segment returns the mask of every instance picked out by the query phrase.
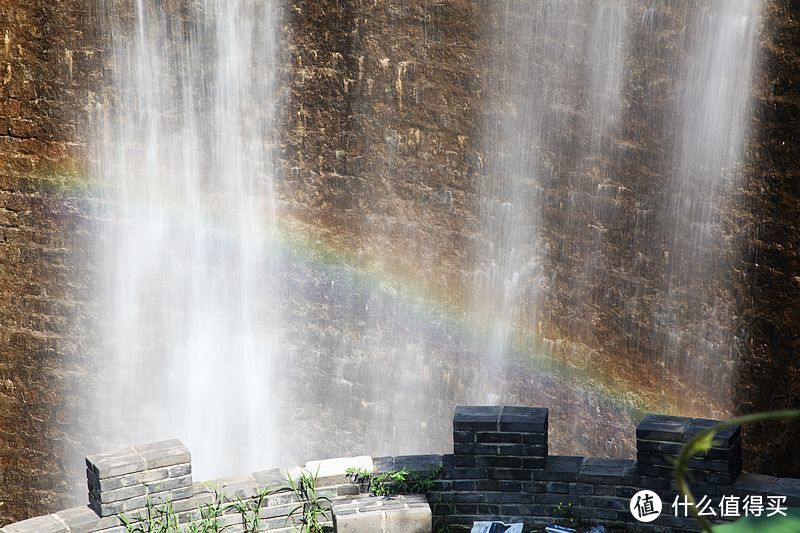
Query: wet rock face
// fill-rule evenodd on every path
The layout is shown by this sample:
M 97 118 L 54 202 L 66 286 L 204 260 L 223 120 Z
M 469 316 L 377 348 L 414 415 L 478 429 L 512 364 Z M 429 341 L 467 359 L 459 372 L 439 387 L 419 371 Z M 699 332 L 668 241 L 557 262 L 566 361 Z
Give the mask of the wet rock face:
M 81 169 L 86 137 L 86 110 L 94 96 L 89 87 L 101 73 L 93 35 L 92 14 L 84 1 L 58 2 L 0 2 L 0 224 L 0 435 L 0 480 L 2 487 L 0 522 L 12 521 L 69 503 L 66 468 L 77 469 L 79 457 L 70 456 L 77 428 L 68 426 L 71 407 L 86 408 L 74 393 L 90 383 L 91 362 L 98 353 L 91 348 L 91 306 L 88 293 L 92 267 L 83 259 L 90 254 L 86 220 L 89 211 L 85 180 Z
M 478 187 L 485 155 L 481 138 L 494 110 L 489 107 L 493 89 L 487 57 L 499 19 L 486 2 L 463 0 L 446 1 L 295 0 L 285 6 L 284 113 L 279 151 L 284 178 L 280 192 L 285 210 L 317 232 L 329 245 L 374 260 L 375 266 L 405 273 L 422 292 L 434 291 L 445 305 L 463 308 L 476 248 L 482 237 L 477 219 Z M 76 391 L 89 387 L 103 352 L 97 340 L 92 279 L 99 265 L 92 264 L 92 197 L 86 177 L 89 114 L 107 102 L 111 71 L 93 1 L 0 0 L 0 383 L 0 441 L 1 523 L 72 505 L 67 480 L 82 476 L 77 436 L 90 417 L 71 420 L 69 409 L 90 411 Z M 553 282 L 544 287 L 545 315 L 528 329 L 584 346 L 593 355 L 585 364 L 600 364 L 635 385 L 658 391 L 664 388 L 631 369 L 631 362 L 646 362 L 659 351 L 663 333 L 652 318 L 666 273 L 658 218 L 649 213 L 664 200 L 664 129 L 673 74 L 669 53 L 680 40 L 685 11 L 679 2 L 651 16 L 635 1 L 631 14 L 659 29 L 630 35 L 639 53 L 626 56 L 626 111 L 615 153 L 618 188 L 606 198 L 607 191 L 578 191 L 580 199 L 617 206 L 600 236 L 608 266 L 583 285 L 597 290 L 582 293 L 566 281 L 580 276 L 591 242 L 562 231 L 573 163 L 565 156 L 549 188 L 543 227 Z M 736 269 L 716 287 L 737 319 L 734 333 L 741 338 L 737 410 L 746 411 L 798 406 L 800 394 L 800 258 L 800 158 L 796 124 L 800 113 L 800 12 L 791 0 L 772 0 L 765 9 L 765 33 L 759 36 L 760 72 L 754 83 L 753 126 L 745 166 L 746 182 L 736 203 L 722 217 L 729 234 L 744 245 L 727 250 Z M 745 450 L 745 469 L 800 477 L 796 445 L 800 430 L 795 423 L 782 434 L 773 426 L 744 430 L 758 447 Z M 324 345 L 334 323 L 318 318 L 329 310 L 309 295 L 293 305 L 297 327 L 319 327 L 317 341 Z M 626 228 L 639 221 L 656 237 L 644 248 L 631 249 Z M 314 287 L 315 272 L 298 268 L 298 285 Z M 518 373 L 515 395 L 537 383 Z M 442 343 L 435 351 L 454 355 L 462 346 Z M 357 324 L 339 324 L 337 331 L 363 333 Z M 641 304 L 635 313 L 625 304 L 632 296 Z M 580 146 L 588 140 L 566 136 L 564 142 Z M 688 402 L 687 411 L 702 410 L 698 402 Z M 539 394 L 558 394 L 555 385 Z M 344 449 L 353 435 L 342 436 Z
M 740 362 L 737 400 L 738 410 L 744 413 L 800 407 L 800 304 L 800 216 L 800 146 L 797 122 L 800 115 L 800 15 L 796 2 L 782 1 L 767 4 L 765 26 L 770 29 L 761 39 L 760 56 L 762 75 L 754 93 L 754 135 L 748 150 L 748 180 L 744 189 L 754 227 L 745 252 L 740 256 L 737 270 L 742 288 L 739 306 L 742 310 L 741 328 L 746 331 L 746 347 Z M 742 428 L 750 441 L 758 441 L 760 445 L 745 450 L 745 464 L 763 472 L 800 477 L 800 457 L 796 452 L 796 444 L 800 436 L 800 423 L 794 422 L 763 424 Z

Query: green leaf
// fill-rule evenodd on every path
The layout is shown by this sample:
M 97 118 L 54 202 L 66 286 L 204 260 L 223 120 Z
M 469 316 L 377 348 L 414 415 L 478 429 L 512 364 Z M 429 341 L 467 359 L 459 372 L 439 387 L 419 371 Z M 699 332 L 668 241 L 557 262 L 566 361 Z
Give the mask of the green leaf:
M 693 442 L 691 447 L 689 448 L 688 453 L 692 456 L 702 453 L 706 452 L 712 448 L 712 444 L 713 440 L 717 433 L 716 431 L 710 431 L 697 440 L 698 441 Z
M 790 508 L 787 512 L 787 516 L 759 517 L 750 517 L 741 519 L 731 524 L 713 526 L 713 533 L 749 533 L 753 532 L 764 533 L 797 533 L 800 529 L 800 508 Z

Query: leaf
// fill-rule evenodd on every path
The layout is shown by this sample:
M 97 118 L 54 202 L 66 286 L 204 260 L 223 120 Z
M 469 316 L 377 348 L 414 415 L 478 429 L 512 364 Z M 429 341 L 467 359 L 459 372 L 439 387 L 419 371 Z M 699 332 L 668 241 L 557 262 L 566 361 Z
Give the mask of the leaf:
M 713 533 L 749 533 L 753 532 L 764 533 L 797 533 L 800 529 L 800 508 L 790 508 L 787 512 L 787 516 L 759 517 L 750 517 L 741 519 L 731 524 L 713 526 Z
M 712 447 L 713 440 L 717 433 L 716 431 L 711 431 L 704 435 L 698 440 L 692 443 L 692 445 L 687 452 L 692 456 L 700 454 L 709 451 Z

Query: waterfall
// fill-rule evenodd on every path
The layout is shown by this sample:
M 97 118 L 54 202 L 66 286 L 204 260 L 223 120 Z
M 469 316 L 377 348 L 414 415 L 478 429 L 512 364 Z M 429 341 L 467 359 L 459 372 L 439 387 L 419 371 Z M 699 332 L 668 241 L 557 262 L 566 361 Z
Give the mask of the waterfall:
M 296 196 L 281 204 L 277 151 L 281 106 L 281 11 L 272 0 L 97 1 L 109 48 L 114 100 L 97 115 L 93 146 L 100 220 L 97 239 L 98 291 L 104 359 L 93 398 L 101 414 L 103 447 L 177 437 L 192 450 L 197 480 L 325 454 L 448 451 L 450 417 L 454 403 L 533 403 L 554 409 L 554 451 L 625 455 L 628 407 L 641 407 L 629 357 L 647 358 L 644 373 L 658 371 L 680 382 L 704 382 L 716 399 L 723 397 L 736 367 L 732 291 L 716 281 L 729 279 L 736 245 L 723 215 L 731 206 L 748 126 L 748 83 L 752 74 L 758 3 L 742 0 L 671 5 L 605 0 L 562 2 L 516 0 L 488 3 L 475 10 L 491 30 L 467 98 L 480 106 L 481 131 L 457 131 L 430 122 L 438 135 L 456 135 L 466 147 L 467 133 L 481 138 L 463 186 L 461 226 L 435 210 L 420 218 L 422 178 L 402 173 L 408 154 L 396 153 L 401 127 L 420 144 L 423 128 L 401 112 L 433 101 L 421 89 L 425 68 L 414 72 L 414 99 L 404 88 L 407 60 L 397 62 L 397 79 L 371 93 L 380 76 L 359 82 L 363 93 L 342 93 L 343 109 L 398 107 L 396 120 L 377 113 L 359 120 L 387 120 L 363 139 L 385 145 L 379 169 L 350 177 L 297 166 Z M 325 225 L 322 213 L 311 223 L 288 209 L 322 209 L 306 187 L 312 175 L 336 191 L 326 209 L 342 209 L 342 225 L 321 228 L 360 235 L 337 235 L 354 250 L 323 249 L 322 238 L 287 238 L 287 227 Z M 540 357 L 551 340 L 587 349 L 578 358 Z M 389 57 L 351 57 L 339 64 L 349 88 L 348 69 L 372 61 L 385 71 Z M 456 255 L 454 282 L 423 279 L 449 260 Z M 393 275 L 392 264 L 400 264 L 414 276 Z M 314 112 L 314 94 L 297 115 Z M 652 92 L 667 95 L 662 101 L 647 101 Z M 320 142 L 326 131 L 302 141 Z M 641 49 L 644 34 L 653 47 Z
M 484 133 L 485 167 L 479 187 L 479 216 L 483 240 L 477 251 L 479 266 L 472 285 L 471 311 L 477 316 L 492 316 L 482 334 L 482 350 L 489 372 L 480 376 L 495 381 L 510 352 L 515 351 L 515 338 L 518 331 L 540 333 L 542 316 L 548 304 L 547 291 L 562 282 L 549 262 L 560 244 L 546 228 L 556 229 L 563 238 L 584 234 L 591 211 L 586 205 L 605 178 L 603 168 L 596 168 L 621 112 L 625 11 L 621 3 L 551 3 L 508 0 L 499 12 L 499 43 L 490 62 L 490 106 L 494 111 Z M 581 261 L 581 270 L 603 268 L 597 259 L 603 248 L 599 247 Z M 563 220 L 558 224 L 551 217 L 560 209 Z M 492 385 L 500 396 L 503 389 Z
M 729 408 L 738 350 L 732 275 L 739 244 L 732 236 L 738 229 L 730 227 L 725 213 L 737 208 L 734 197 L 739 186 L 750 115 L 750 82 L 755 65 L 755 46 L 761 3 L 745 0 L 720 0 L 699 5 L 686 36 L 686 59 L 676 74 L 678 84 L 669 127 L 674 137 L 671 163 L 673 175 L 669 190 L 671 201 L 666 227 L 671 230 L 671 245 L 668 252 L 664 323 L 669 332 L 663 355 L 665 364 Z M 724 281 L 722 292 L 712 285 Z
M 481 353 L 488 370 L 478 374 L 478 381 L 492 384 L 526 336 L 534 335 L 548 351 L 557 342 L 561 350 L 555 357 L 574 357 L 567 365 L 585 374 L 606 373 L 634 393 L 623 401 L 636 408 L 642 387 L 661 399 L 685 406 L 680 391 L 697 389 L 701 401 L 688 408 L 700 415 L 721 415 L 720 406 L 730 406 L 732 381 L 736 366 L 736 298 L 733 285 L 735 263 L 742 241 L 731 224 L 736 208 L 737 182 L 750 120 L 749 107 L 760 3 L 744 0 L 666 4 L 596 0 L 588 2 L 532 2 L 508 0 L 495 6 L 488 65 L 483 162 L 477 202 L 480 240 L 476 248 L 476 269 L 470 288 L 470 308 L 479 332 Z M 550 408 L 563 412 L 553 420 L 568 419 L 568 413 L 587 410 L 603 414 L 605 408 L 564 394 L 550 398 Z M 575 433 L 574 425 L 553 428 L 569 453 L 588 435 Z M 610 435 L 605 453 L 625 454 L 614 440 L 615 428 L 597 427 L 598 432 Z M 557 371 L 568 389 L 575 380 L 563 369 Z
M 112 37 L 113 83 L 117 100 L 98 118 L 95 137 L 96 174 L 103 208 L 97 254 L 104 274 L 100 290 L 107 371 L 97 392 L 103 422 L 104 446 L 179 437 L 193 452 L 197 480 L 269 464 L 279 435 L 274 430 L 274 414 L 281 409 L 273 389 L 276 381 L 277 341 L 281 321 L 280 286 L 275 280 L 282 256 L 274 244 L 278 218 L 274 187 L 276 178 L 272 152 L 276 114 L 277 13 L 270 0 L 204 0 L 197 2 L 153 2 L 138 0 L 134 3 L 99 2 L 104 28 Z

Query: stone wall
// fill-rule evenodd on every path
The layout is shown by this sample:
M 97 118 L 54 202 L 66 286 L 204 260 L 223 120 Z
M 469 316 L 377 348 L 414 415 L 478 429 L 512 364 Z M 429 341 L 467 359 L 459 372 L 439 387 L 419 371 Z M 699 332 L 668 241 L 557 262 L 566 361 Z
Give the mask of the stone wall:
M 318 495 L 331 499 L 325 522 L 336 524 L 336 532 L 427 532 L 446 525 L 453 530 L 469 530 L 473 521 L 498 520 L 541 526 L 565 520 L 564 508 L 568 507 L 571 518 L 590 524 L 624 528 L 637 525 L 628 504 L 641 489 L 654 490 L 664 502 L 661 516 L 647 525 L 637 524 L 647 531 L 676 532 L 700 530 L 694 520 L 672 510 L 672 503 L 678 495 L 672 465 L 680 450 L 691 437 L 716 423 L 710 420 L 648 414 L 636 429 L 638 460 L 548 455 L 549 414 L 547 408 L 493 407 L 458 407 L 453 418 L 453 454 L 414 456 L 341 458 L 307 463 L 303 466 L 257 472 L 248 476 L 193 484 L 189 451 L 175 440 L 91 456 L 86 459 L 90 505 L 7 525 L 2 533 L 124 532 L 120 516 L 135 520 L 144 515 L 148 503 L 157 507 L 169 503 L 183 527 L 200 523 L 202 513 L 222 495 L 227 502 L 251 505 L 243 514 L 229 504 L 217 523 L 238 532 L 257 514 L 260 518 L 259 531 L 290 531 L 300 517 L 291 513 L 301 500 L 287 482 L 303 472 L 316 476 Z M 738 497 L 737 512 L 744 514 L 744 497 L 761 496 L 763 506 L 773 506 L 770 497 L 780 497 L 779 508 L 800 506 L 800 480 L 742 473 L 740 426 L 717 431 L 709 450 L 689 461 L 690 486 L 698 501 L 708 496 L 717 508 L 717 521 L 734 520 L 734 516 L 720 517 L 719 501 L 722 496 Z M 404 470 L 433 478 L 426 500 L 410 495 L 369 498 L 364 476 Z
M 78 428 L 86 419 L 69 422 L 71 408 L 85 409 L 78 391 L 90 382 L 91 368 L 96 355 L 91 338 L 93 306 L 90 295 L 93 266 L 86 261 L 91 251 L 87 220 L 91 195 L 84 167 L 88 116 L 86 112 L 94 97 L 91 86 L 102 76 L 92 12 L 82 0 L 27 2 L 1 0 L 0 5 L 0 249 L 0 443 L 0 473 L 1 491 L 0 523 L 63 507 L 67 501 L 67 471 L 81 471 L 66 458 L 71 456 Z
M 280 154 L 285 179 L 281 189 L 283 207 L 327 245 L 348 251 L 379 269 L 406 272 L 421 292 L 435 292 L 446 306 L 464 308 L 470 256 L 480 238 L 475 214 L 488 90 L 486 55 L 499 20 L 489 3 L 476 0 L 427 1 L 295 0 L 285 9 L 289 94 Z M 89 418 L 70 419 L 69 409 L 91 411 L 77 391 L 90 385 L 102 353 L 95 340 L 92 249 L 92 185 L 87 179 L 89 109 L 106 101 L 110 71 L 93 1 L 0 0 L 0 290 L 0 480 L 4 485 L 0 523 L 63 507 L 69 503 L 66 479 L 78 470 L 69 458 L 88 443 L 74 442 Z M 733 284 L 737 333 L 746 341 L 742 347 L 737 411 L 799 406 L 800 294 L 800 201 L 797 129 L 800 52 L 797 3 L 790 0 L 767 1 L 759 44 L 762 72 L 754 82 L 754 127 L 747 154 L 742 207 L 727 218 L 749 243 L 735 258 L 735 272 L 719 283 Z M 576 299 L 571 286 L 556 284 L 547 288 L 547 315 L 542 324 L 522 324 L 550 339 L 567 340 L 587 368 L 608 371 L 636 390 L 650 391 L 654 398 L 686 398 L 685 412 L 704 412 L 703 395 L 687 395 L 679 377 L 642 377 L 629 362 L 646 363 L 659 349 L 656 325 L 626 311 L 623 298 L 638 291 L 643 307 L 652 306 L 664 273 L 646 266 L 657 265 L 660 240 L 644 251 L 629 248 L 624 225 L 608 220 L 609 280 L 618 292 L 603 300 L 587 293 Z M 662 52 L 679 44 L 689 1 L 657 4 L 660 31 L 654 36 L 637 27 L 630 39 L 643 54 L 625 58 L 630 75 L 625 124 L 617 147 L 623 164 L 618 180 L 628 193 L 618 199 L 626 212 L 637 213 L 636 202 L 658 203 L 665 170 L 657 161 L 666 148 L 656 125 L 663 125 L 669 93 L 660 82 L 674 75 Z M 782 433 L 765 426 L 751 430 L 759 448 L 745 446 L 745 464 L 773 474 L 799 475 L 798 424 L 786 424 Z M 321 339 L 331 328 L 349 333 L 354 327 L 318 319 L 329 311 L 313 301 L 296 306 L 292 320 L 319 330 Z M 563 241 L 559 197 L 568 193 L 568 178 L 553 183 L 554 196 L 545 232 L 551 242 Z M 565 254 L 551 265 L 559 280 L 574 278 L 582 256 Z M 646 2 L 628 2 L 632 19 L 643 18 Z M 645 67 L 662 75 L 646 92 Z M 298 269 L 304 285 L 314 285 L 316 272 Z M 629 268 L 640 251 L 647 259 L 638 270 Z M 582 250 L 587 242 L 564 243 L 565 249 Z M 462 347 L 449 345 L 438 350 L 451 355 Z M 303 346 L 295 348 L 311 358 L 315 351 Z M 660 220 L 649 217 L 646 225 L 656 229 Z M 587 415 L 581 422 L 603 425 Z M 555 423 L 569 427 L 565 417 Z

